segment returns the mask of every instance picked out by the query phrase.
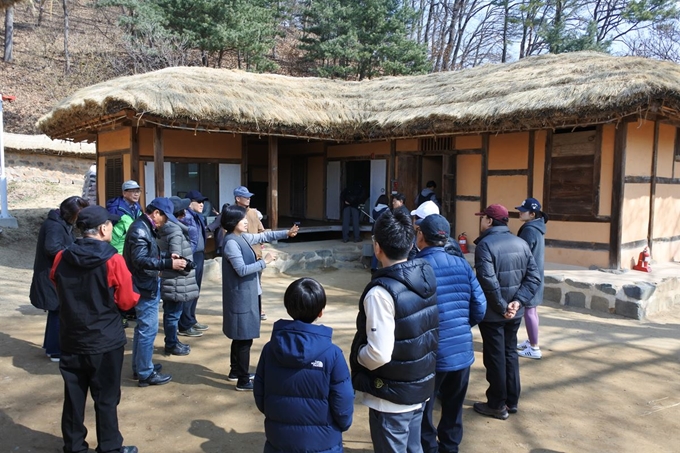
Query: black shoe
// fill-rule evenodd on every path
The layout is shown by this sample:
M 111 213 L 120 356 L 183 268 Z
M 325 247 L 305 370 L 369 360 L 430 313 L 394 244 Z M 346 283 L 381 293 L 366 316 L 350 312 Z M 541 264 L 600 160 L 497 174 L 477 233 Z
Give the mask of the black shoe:
M 518 406 L 514 405 L 510 405 L 512 406 L 506 406 L 507 412 L 510 414 L 516 414 L 518 411 Z
M 235 388 L 238 391 L 253 391 L 254 385 L 253 387 L 253 382 L 249 380 L 246 384 L 237 384 Z
M 238 376 L 234 373 L 230 373 L 227 378 L 227 380 L 231 382 L 235 382 L 238 381 Z M 254 374 L 249 374 L 249 379 L 252 381 L 254 378 Z
M 196 329 L 192 327 L 186 330 L 180 330 L 178 331 L 178 335 L 183 336 L 195 337 L 199 337 L 203 336 L 203 332 Z
M 161 374 L 154 371 L 148 378 L 144 379 L 140 379 L 138 383 L 139 387 L 146 387 L 150 385 L 164 385 L 172 380 L 172 376 L 168 374 Z
M 190 346 L 185 344 L 178 343 L 177 345 L 171 348 L 165 347 L 164 350 L 166 355 L 186 356 L 187 354 L 188 356 L 191 351 Z
M 508 412 L 505 406 L 500 409 L 493 409 L 489 407 L 487 403 L 478 402 L 473 404 L 473 409 L 477 412 L 483 415 L 496 418 L 502 420 L 506 420 L 509 416 Z
M 120 452 L 123 453 L 138 453 L 138 448 L 135 446 L 122 446 Z
M 153 364 L 153 372 L 159 372 L 162 368 L 162 364 L 156 363 L 158 364 Z M 133 379 L 138 380 L 139 378 L 138 374 L 135 372 L 133 372 Z

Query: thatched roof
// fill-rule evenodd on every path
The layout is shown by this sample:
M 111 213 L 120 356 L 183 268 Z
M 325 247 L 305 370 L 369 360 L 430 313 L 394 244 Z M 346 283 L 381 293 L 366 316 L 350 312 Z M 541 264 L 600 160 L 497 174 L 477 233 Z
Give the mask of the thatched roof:
M 26 0 L 0 0 L 0 11 L 3 11 L 8 8 L 12 6 Z
M 591 52 L 529 57 L 514 63 L 489 65 L 458 71 L 406 77 L 389 77 L 359 82 L 348 82 L 316 78 L 302 78 L 195 67 L 175 67 L 144 74 L 115 79 L 82 89 L 62 101 L 38 121 L 38 127 L 49 136 L 79 140 L 92 138 L 91 134 L 108 124 L 127 121 L 136 124 L 161 124 L 167 127 L 342 140 L 364 140 L 466 133 L 497 132 L 574 126 L 615 121 L 632 114 L 645 115 L 657 113 L 680 119 L 680 65 L 636 57 L 618 57 Z
M 3 144 L 6 151 L 15 151 L 21 153 L 32 153 L 62 155 L 94 159 L 96 152 L 96 147 L 94 144 L 82 143 L 73 143 L 69 141 L 61 140 L 53 140 L 45 135 L 29 135 L 9 133 L 4 132 L 3 135 Z

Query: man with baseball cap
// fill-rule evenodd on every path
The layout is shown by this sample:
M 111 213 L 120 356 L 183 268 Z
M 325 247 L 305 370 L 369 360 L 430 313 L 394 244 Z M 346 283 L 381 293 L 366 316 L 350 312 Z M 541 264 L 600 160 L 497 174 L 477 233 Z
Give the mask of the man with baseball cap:
M 132 223 L 126 236 L 123 255 L 131 273 L 135 288 L 141 296 L 136 307 L 137 320 L 134 332 L 132 362 L 133 374 L 139 381 L 139 387 L 165 384 L 173 378 L 169 375 L 160 373 L 160 366 L 152 363 L 153 346 L 158 330 L 158 316 L 160 296 L 160 271 L 167 269 L 183 270 L 187 262 L 176 254 L 169 256 L 161 251 L 157 242 L 159 229 L 169 220 L 179 222 L 173 215 L 174 205 L 168 198 L 159 197 L 152 200 L 147 207 L 145 213 Z
M 247 232 L 251 234 L 256 234 L 264 232 L 265 230 L 261 221 L 262 216 L 257 209 L 250 207 L 251 198 L 254 194 L 249 191 L 246 186 L 239 186 L 234 191 L 235 203 L 239 206 L 246 208 L 246 218 L 248 222 Z M 262 244 L 253 244 L 252 247 L 256 255 L 257 259 L 262 259 Z M 261 315 L 261 320 L 265 320 L 268 318 L 262 309 L 261 296 L 258 296 Z
M 132 308 L 140 297 L 133 289 L 132 279 L 124 260 L 110 244 L 114 221 L 119 217 L 111 214 L 102 206 L 90 206 L 80 210 L 76 224 L 84 236 L 56 255 L 50 277 L 56 286 L 60 304 L 60 338 L 61 350 L 60 371 L 64 381 L 65 395 L 61 423 L 64 442 L 64 451 L 73 452 L 88 451 L 87 430 L 84 425 L 85 409 L 88 391 L 95 403 L 97 443 L 97 451 L 112 452 L 137 453 L 137 448 L 133 446 L 122 446 L 123 438 L 119 430 L 117 408 L 121 395 L 121 376 L 126 338 L 123 326 L 120 321 L 120 311 Z
M 416 228 L 416 241 L 419 251 L 416 257 L 426 260 L 433 268 L 437 283 L 436 296 L 439 318 L 439 337 L 434 391 L 425 405 L 421 429 L 421 442 L 424 453 L 457 452 L 463 436 L 463 426 L 462 421 L 463 405 L 468 385 L 471 365 L 474 361 L 473 341 L 471 327 L 478 324 L 484 317 L 486 309 L 486 298 L 471 267 L 464 258 L 447 253 L 445 247 L 450 236 L 450 224 L 446 218 L 438 214 L 432 214 L 423 219 Z M 439 424 L 434 424 L 433 411 L 438 394 L 441 404 L 441 414 Z
M 141 193 L 141 189 L 138 183 L 133 180 L 128 180 L 122 184 L 122 195 L 111 199 L 107 201 L 107 211 L 113 214 L 120 216 L 120 220 L 114 222 L 114 229 L 112 235 L 111 243 L 121 255 L 122 254 L 126 233 L 133 221 L 137 219 L 142 213 L 142 209 L 139 203 Z
M 434 215 L 439 215 L 440 211 L 439 207 L 435 202 L 428 200 L 423 203 L 410 213 L 413 218 L 414 226 L 416 230 L 423 220 L 429 216 Z M 444 248 L 447 253 L 460 257 L 464 256 L 457 241 L 449 236 L 445 245 Z M 414 246 L 409 253 L 409 260 L 415 258 L 419 248 L 415 238 L 414 241 Z
M 189 235 L 195 268 L 195 277 L 200 293 L 205 257 L 205 247 L 207 235 L 206 221 L 203 213 L 204 209 L 204 205 L 208 198 L 202 195 L 200 191 L 196 190 L 190 190 L 184 197 L 190 201 L 186 215 L 179 221 L 188 227 Z M 196 311 L 198 296 L 196 298 L 183 304 L 182 311 L 178 324 L 178 335 L 192 337 L 201 337 L 203 333 L 209 326 L 198 322 L 196 318 Z
M 480 219 L 480 227 L 481 235 L 475 241 L 475 264 L 476 274 L 487 300 L 487 309 L 483 321 L 478 325 L 483 341 L 483 360 L 489 385 L 486 392 L 487 402 L 478 402 L 473 405 L 474 410 L 480 414 L 504 420 L 508 418 L 508 413 L 516 413 L 521 389 L 517 348 L 517 334 L 524 310 L 524 305 L 530 302 L 539 288 L 541 277 L 531 252 L 526 242 L 511 233 L 507 226 L 509 218 L 508 210 L 500 204 L 492 204 L 476 214 Z

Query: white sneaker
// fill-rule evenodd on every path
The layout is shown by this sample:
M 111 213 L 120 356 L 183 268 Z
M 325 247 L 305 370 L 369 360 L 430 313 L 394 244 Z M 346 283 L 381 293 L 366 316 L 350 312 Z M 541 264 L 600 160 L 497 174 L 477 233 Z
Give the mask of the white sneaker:
M 540 348 L 535 349 L 531 347 L 528 347 L 518 352 L 518 355 L 522 357 L 533 359 L 540 359 L 542 358 L 542 354 Z
M 525 340 L 524 342 L 518 344 L 517 346 L 517 350 L 519 351 L 524 350 L 530 347 L 530 342 L 529 340 Z

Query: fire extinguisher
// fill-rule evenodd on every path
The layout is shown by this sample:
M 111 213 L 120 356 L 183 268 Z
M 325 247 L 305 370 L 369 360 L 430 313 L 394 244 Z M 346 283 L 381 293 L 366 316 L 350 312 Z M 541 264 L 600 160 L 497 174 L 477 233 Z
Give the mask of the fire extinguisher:
M 465 254 L 465 253 L 469 253 L 469 251 L 467 247 L 467 239 L 465 231 L 458 236 L 458 243 L 462 252 Z
M 640 252 L 637 264 L 632 269 L 645 272 L 651 272 L 650 261 L 650 254 L 647 247 L 645 247 L 642 252 Z

